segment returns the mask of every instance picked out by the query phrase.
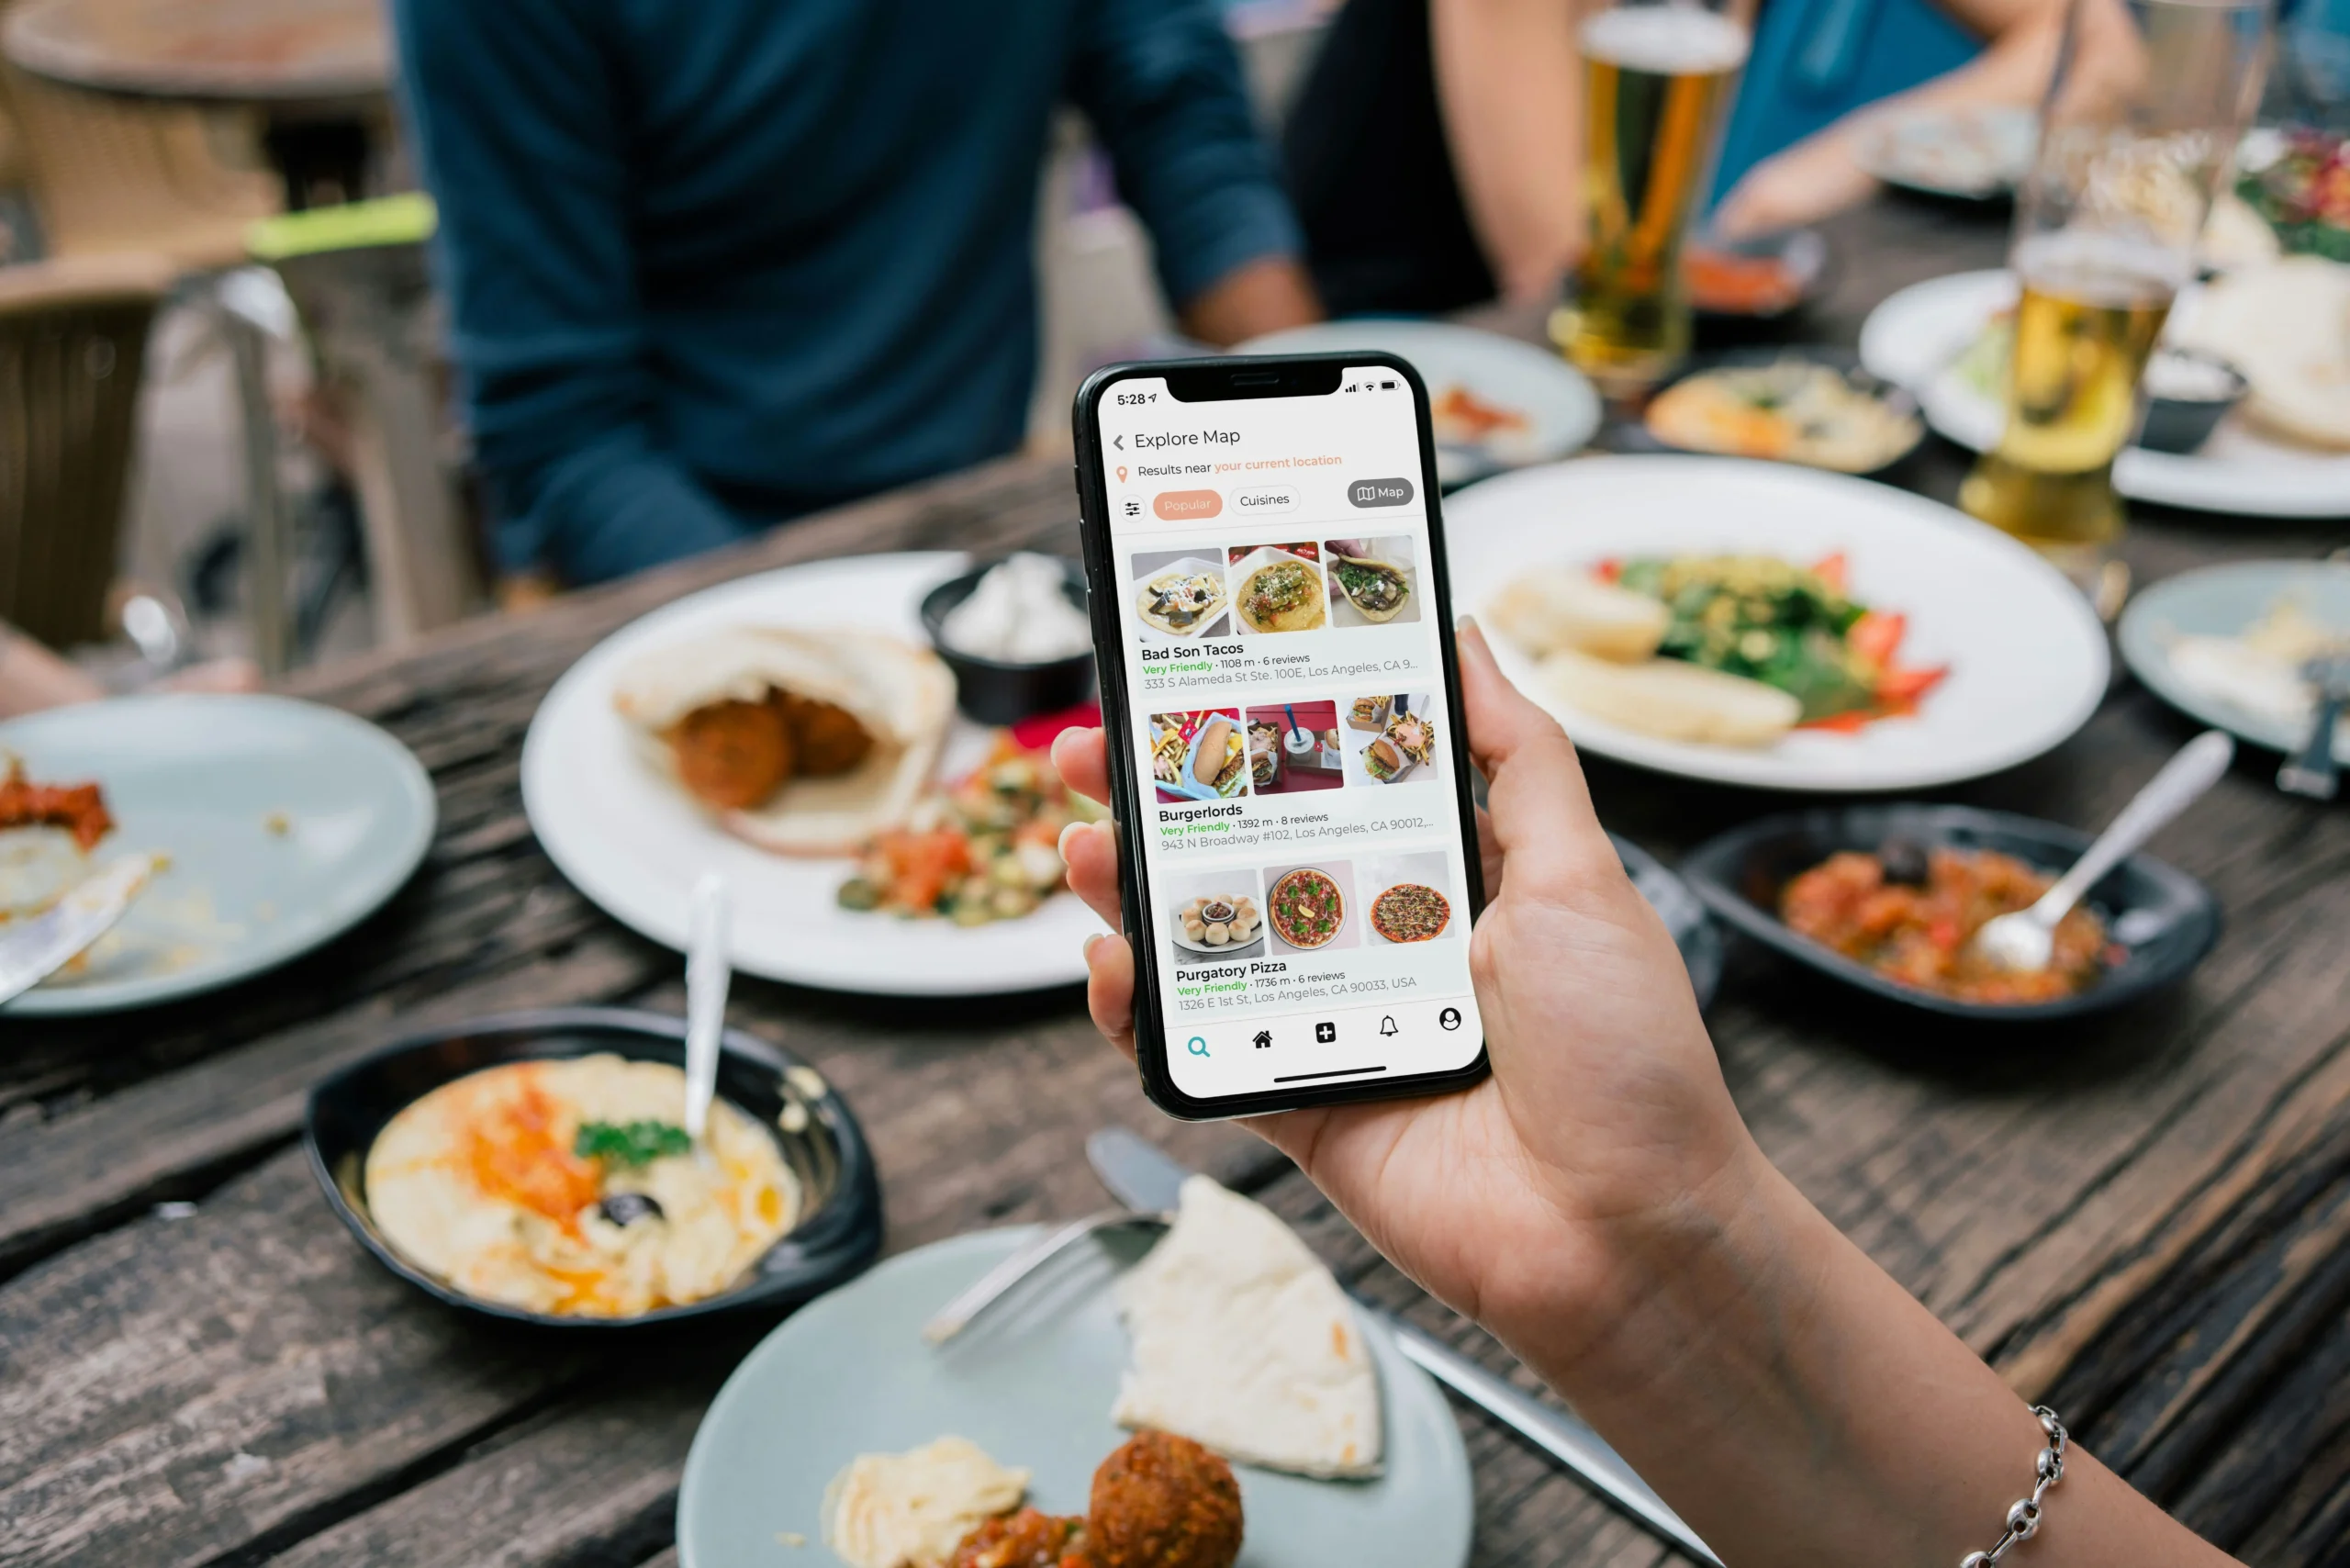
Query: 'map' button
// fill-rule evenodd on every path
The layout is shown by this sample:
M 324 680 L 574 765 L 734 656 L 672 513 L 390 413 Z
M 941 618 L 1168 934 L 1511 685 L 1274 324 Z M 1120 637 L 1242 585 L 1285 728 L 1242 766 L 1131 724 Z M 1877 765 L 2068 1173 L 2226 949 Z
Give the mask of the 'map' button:
M 1402 477 L 1352 480 L 1348 487 L 1348 500 L 1355 507 L 1360 509 L 1404 506 L 1413 499 L 1415 492 L 1410 480 Z

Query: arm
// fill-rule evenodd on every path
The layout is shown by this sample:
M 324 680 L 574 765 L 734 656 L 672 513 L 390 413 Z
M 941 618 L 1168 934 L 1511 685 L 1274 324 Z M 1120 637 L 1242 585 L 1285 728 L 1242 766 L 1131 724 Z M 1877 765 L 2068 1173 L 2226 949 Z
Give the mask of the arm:
M 1191 334 L 1221 345 L 1321 318 L 1321 307 L 1297 259 L 1298 229 L 1251 117 L 1236 53 L 1214 6 L 1203 0 L 1101 0 L 1087 9 L 1072 62 L 1069 89 L 1111 152 L 1121 193 L 1152 232 L 1161 283 Z
M 466 385 L 476 445 L 510 526 L 502 551 L 513 570 L 546 564 L 575 580 L 615 576 L 738 538 L 736 523 L 655 441 L 646 425 L 643 326 L 627 224 L 628 182 L 624 117 L 588 6 L 554 0 L 398 0 L 395 16 L 404 92 L 424 174 L 440 207 L 439 255 L 453 304 L 452 340 Z
M 1766 1160 L 1737 1114 L 1669 933 L 1632 887 L 1595 817 L 1572 747 L 1556 722 L 1507 684 L 1477 631 L 1460 637 L 1464 710 L 1476 764 L 1491 783 L 1483 835 L 1490 902 L 1471 931 L 1471 960 L 1494 1073 L 1459 1094 L 1288 1113 L 1250 1124 L 1284 1150 L 1384 1254 L 1440 1298 L 1488 1327 L 1612 1442 L 1726 1561 L 1741 1568 L 1865 1568 L 1954 1563 L 1995 1540 L 2010 1503 L 2029 1493 L 2041 1441 L 2037 1422 L 1998 1376 L 1831 1225 Z M 2076 1448 L 2021 1568 L 2217 1568 L 2230 1562 Z M 1132 1049 L 1134 966 L 1125 939 L 1102 935 L 1089 944 L 1090 1002 L 1098 1026 Z M 1108 824 L 1075 824 L 1061 841 L 1072 884 L 1115 927 L 1119 923 L 1115 831 Z M 1107 790 L 1101 731 L 1064 734 L 1054 758 L 1072 788 L 1102 799 Z
M 1876 183 L 1856 162 L 1855 148 L 1871 117 L 1908 109 L 2002 105 L 2035 106 L 2051 78 L 2065 17 L 2066 0 L 1939 0 L 1957 21 L 1989 40 L 1982 53 L 1965 66 L 1855 111 L 1751 168 L 1724 198 L 1715 219 L 1718 230 L 1731 237 L 1798 226 L 1857 204 L 1875 194 Z M 2102 53 L 2120 39 L 2109 7 L 2098 6 L 2083 33 L 2083 48 Z
M 1431 41 L 1439 107 L 1455 172 L 1473 230 L 1505 296 L 1516 301 L 1550 298 L 1584 241 L 1580 185 L 1582 76 L 1575 35 L 1577 7 L 1552 0 L 1430 0 Z

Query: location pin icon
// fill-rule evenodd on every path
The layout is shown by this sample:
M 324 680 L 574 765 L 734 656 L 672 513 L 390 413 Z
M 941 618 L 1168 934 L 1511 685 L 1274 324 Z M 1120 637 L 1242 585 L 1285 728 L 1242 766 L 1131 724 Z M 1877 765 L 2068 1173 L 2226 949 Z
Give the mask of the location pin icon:
M 1123 483 L 1126 480 L 1128 469 L 1124 465 L 1118 465 L 1115 470 L 1118 480 Z

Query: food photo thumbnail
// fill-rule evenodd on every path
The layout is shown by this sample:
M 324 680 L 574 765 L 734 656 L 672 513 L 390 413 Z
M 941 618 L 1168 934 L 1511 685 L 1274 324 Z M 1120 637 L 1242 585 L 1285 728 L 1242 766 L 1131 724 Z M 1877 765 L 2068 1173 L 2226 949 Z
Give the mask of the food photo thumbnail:
M 1321 630 L 1329 623 L 1319 544 L 1310 542 L 1232 547 L 1227 550 L 1235 613 L 1243 631 L 1264 634 Z
M 1311 952 L 1360 946 L 1360 922 L 1354 915 L 1355 877 L 1351 862 L 1339 860 L 1269 870 L 1266 912 L 1274 952 Z
M 1231 633 L 1230 599 L 1223 564 L 1213 546 L 1199 549 L 1139 553 L 1131 557 L 1131 580 L 1137 616 L 1149 635 L 1161 639 L 1182 642 Z
M 1408 623 L 1420 619 L 1420 588 L 1416 567 L 1417 546 L 1413 537 L 1398 536 L 1326 540 L 1322 547 L 1331 608 L 1330 625 L 1341 629 L 1374 624 Z
M 1343 778 L 1349 788 L 1431 780 L 1440 776 L 1438 761 L 1445 732 L 1434 712 L 1433 694 L 1383 693 L 1349 699 L 1341 708 L 1346 719 L 1340 732 L 1347 756 Z
M 1366 890 L 1366 914 L 1371 945 L 1405 945 L 1449 937 L 1458 932 L 1450 857 L 1439 850 L 1367 859 L 1361 863 L 1361 885 Z
M 1260 953 L 1267 935 L 1259 874 L 1253 868 L 1206 871 L 1166 881 L 1161 895 L 1166 902 L 1165 917 L 1177 967 L 1187 967 Z
M 1247 742 L 1254 792 L 1259 796 L 1331 790 L 1342 788 L 1345 756 L 1340 734 L 1337 704 L 1326 699 L 1247 709 Z
M 1250 771 L 1243 718 L 1237 708 L 1185 711 L 1153 715 L 1150 722 L 1150 767 L 1159 801 L 1166 803 L 1237 798 L 1247 794 Z

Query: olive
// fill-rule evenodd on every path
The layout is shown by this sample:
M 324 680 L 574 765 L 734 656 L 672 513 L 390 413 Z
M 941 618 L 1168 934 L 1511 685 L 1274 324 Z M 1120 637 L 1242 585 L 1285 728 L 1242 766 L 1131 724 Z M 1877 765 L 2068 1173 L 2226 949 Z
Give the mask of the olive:
M 1880 847 L 1879 857 L 1884 880 L 1889 884 L 1922 887 L 1928 882 L 1930 875 L 1930 858 L 1925 846 L 1913 839 L 1896 837 L 1886 840 Z
M 624 1227 L 643 1218 L 664 1218 L 664 1212 L 659 1204 L 648 1194 L 632 1192 L 617 1192 L 604 1198 L 598 1205 L 599 1212 L 609 1223 Z

